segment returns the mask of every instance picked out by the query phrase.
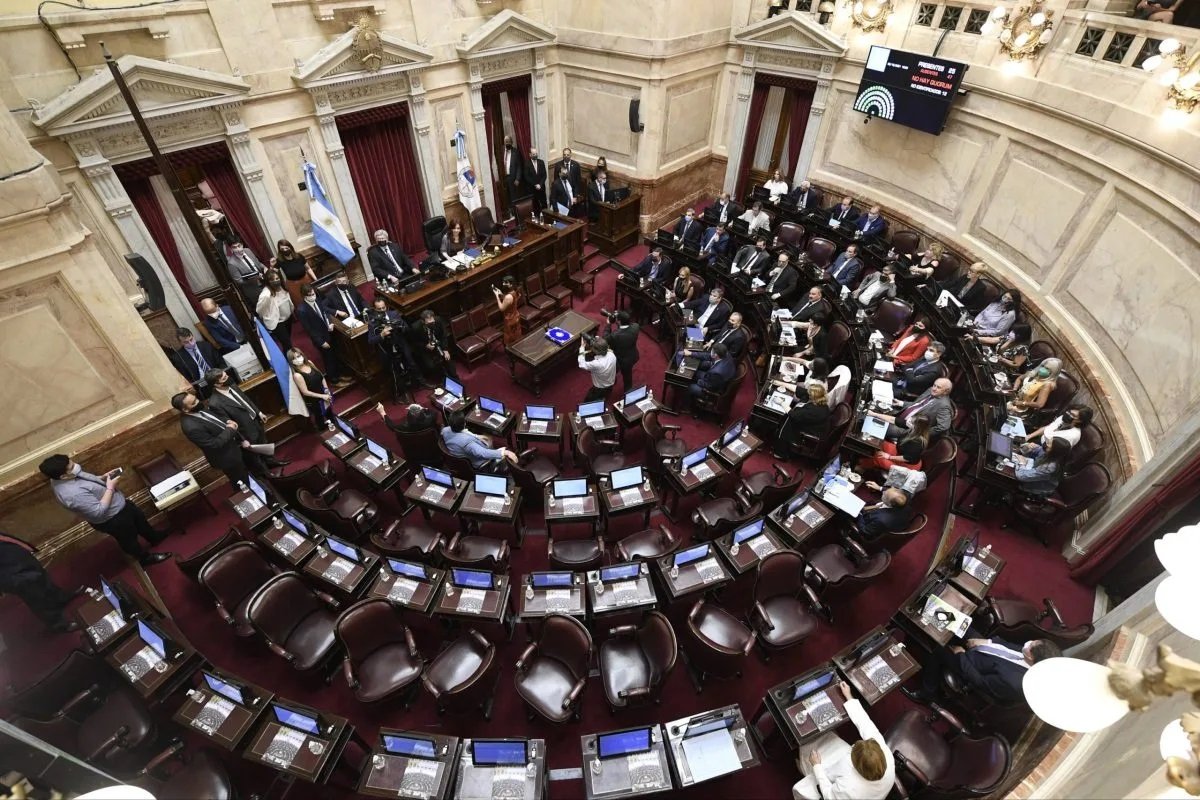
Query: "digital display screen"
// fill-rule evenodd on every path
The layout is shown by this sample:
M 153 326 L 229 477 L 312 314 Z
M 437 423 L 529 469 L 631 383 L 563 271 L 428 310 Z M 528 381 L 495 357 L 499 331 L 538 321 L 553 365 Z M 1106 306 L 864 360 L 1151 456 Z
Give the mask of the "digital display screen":
M 810 492 L 806 490 L 802 492 L 787 505 L 783 516 L 788 516 L 798 512 L 808 501 L 810 497 Z
M 100 579 L 100 584 L 101 592 L 115 610 L 124 618 L 125 611 L 119 598 L 113 589 L 104 579 Z
M 962 63 L 874 45 L 870 49 L 853 108 L 857 111 L 935 135 L 940 134 L 968 67 Z
M 605 404 L 603 400 L 586 403 L 578 405 L 578 414 L 582 417 L 588 417 L 603 414 L 605 411 Z
M 276 704 L 272 704 L 272 708 L 277 721 L 284 725 L 303 732 L 313 734 L 320 734 L 320 723 L 316 717 L 298 712 Z
M 681 551 L 674 556 L 673 563 L 676 567 L 681 567 L 685 565 L 702 559 L 708 556 L 709 552 L 709 545 L 706 543 Z
M 704 337 L 702 328 L 691 326 L 686 328 L 686 336 L 689 341 L 703 341 Z
M 358 439 L 358 432 L 355 427 L 338 416 L 334 416 L 333 420 L 338 429 L 347 436 L 352 439 Z
M 446 392 L 456 397 L 463 397 L 463 385 L 456 381 L 448 377 L 444 379 L 444 387 Z
M 743 543 L 763 533 L 764 520 L 760 519 L 742 527 L 735 531 L 733 535 L 733 541 L 739 544 Z
M 385 463 L 390 461 L 389 453 L 386 449 L 369 438 L 365 439 L 366 450 L 371 454 Z
M 474 489 L 477 493 L 495 496 L 506 496 L 508 487 L 507 479 L 502 476 L 483 474 L 477 474 L 474 479 Z
M 683 463 L 685 468 L 690 468 L 706 460 L 708 453 L 707 446 L 696 450 L 684 456 Z
M 555 417 L 556 413 L 554 408 L 550 406 L 537 406 L 531 405 L 526 407 L 526 414 L 530 420 L 537 420 L 552 421 Z
M 489 589 L 493 588 L 494 582 L 494 577 L 492 573 L 474 570 L 462 569 L 451 569 L 453 583 L 457 586 L 467 588 L 474 588 Z
M 601 580 L 605 582 L 613 582 L 623 580 L 635 579 L 640 573 L 640 567 L 638 563 L 628 563 L 630 564 L 618 565 L 601 569 L 599 573 Z
M 575 575 L 571 572 L 534 572 L 531 577 L 533 586 L 537 588 L 562 587 L 569 587 L 573 585 Z
M 523 765 L 528 764 L 527 747 L 527 742 L 523 740 L 473 740 L 472 745 L 472 761 L 474 766 L 490 766 Z
M 427 467 L 422 467 L 422 473 L 429 482 L 441 485 L 446 487 L 453 488 L 453 480 L 450 474 L 434 468 L 425 466 Z
M 822 479 L 825 481 L 829 481 L 839 473 L 841 468 L 841 459 L 839 454 L 832 459 L 823 470 L 822 475 Z
M 552 486 L 552 492 L 555 498 L 565 498 L 586 496 L 588 493 L 587 479 L 570 479 L 568 480 L 554 480 Z
M 331 551 L 348 559 L 357 563 L 360 559 L 358 551 L 354 546 L 344 543 L 327 536 L 325 543 Z
M 625 394 L 624 399 L 624 405 L 630 405 L 635 404 L 646 398 L 648 395 L 648 391 L 647 387 L 643 385 Z
M 506 412 L 505 406 L 500 402 L 487 397 L 480 396 L 478 401 L 481 408 L 486 411 L 499 414 L 505 414 Z
M 402 575 L 422 580 L 426 579 L 427 575 L 424 565 L 388 558 L 387 561 L 390 568 L 396 575 Z
M 252 475 L 248 477 L 248 485 L 251 492 L 258 497 L 258 499 L 265 504 L 269 504 L 267 500 L 266 491 Z
M 142 620 L 137 620 L 137 627 L 139 638 L 156 652 L 160 658 L 166 658 L 166 643 L 163 637 L 154 630 Z
M 829 671 L 796 686 L 791 697 L 793 701 L 798 700 L 828 686 L 832 683 L 836 676 L 833 671 Z
M 202 677 L 210 690 L 240 705 L 245 705 L 245 700 L 241 688 L 222 680 L 206 671 L 202 671 Z
M 286 509 L 281 512 L 288 525 L 303 535 L 309 536 L 309 531 L 307 525 L 303 522 L 294 514 Z
M 724 432 L 720 440 L 722 447 L 727 446 L 740 436 L 745 426 L 745 421 L 739 421 Z
M 641 465 L 627 468 L 614 471 L 610 474 L 611 486 L 613 490 L 619 490 L 643 483 L 643 471 Z
M 597 739 L 597 753 L 599 758 L 603 759 L 645 752 L 651 750 L 651 728 L 641 728 L 633 730 L 599 735 Z
M 732 716 L 723 716 L 714 720 L 704 721 L 698 721 L 690 724 L 685 733 L 683 738 L 690 738 L 706 734 L 717 730 L 726 729 L 732 726 L 736 718 Z
M 437 757 L 437 749 L 435 743 L 428 739 L 414 737 L 383 734 L 381 738 L 383 747 L 388 753 L 418 758 L 433 759 Z

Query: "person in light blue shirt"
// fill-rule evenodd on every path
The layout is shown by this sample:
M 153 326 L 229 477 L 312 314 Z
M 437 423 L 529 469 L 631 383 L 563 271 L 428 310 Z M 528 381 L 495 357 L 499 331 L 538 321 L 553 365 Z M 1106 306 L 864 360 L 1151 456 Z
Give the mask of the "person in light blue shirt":
M 466 430 L 465 415 L 461 412 L 450 413 L 447 426 L 441 429 L 441 434 L 447 450 L 451 455 L 469 460 L 476 471 L 495 472 L 506 467 L 508 463 L 517 463 L 518 459 L 516 454 L 506 448 L 491 448 L 485 438 Z

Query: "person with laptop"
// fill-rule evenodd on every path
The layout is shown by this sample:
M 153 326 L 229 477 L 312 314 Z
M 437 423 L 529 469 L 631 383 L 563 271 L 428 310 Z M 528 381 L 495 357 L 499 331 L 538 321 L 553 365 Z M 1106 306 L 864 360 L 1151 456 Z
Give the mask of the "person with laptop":
M 449 414 L 448 425 L 441 429 L 441 435 L 447 450 L 451 455 L 469 460 L 475 470 L 489 472 L 498 472 L 510 465 L 518 462 L 517 454 L 503 447 L 492 449 L 490 440 L 466 430 L 466 417 L 460 410 Z
M 1020 491 L 1028 495 L 1039 498 L 1045 498 L 1053 495 L 1062 478 L 1065 465 L 1070 456 L 1071 446 L 1064 439 L 1052 437 L 1047 446 L 1037 457 L 1031 458 L 1019 459 L 1014 471 Z
M 84 591 L 82 587 L 74 593 L 62 589 L 55 584 L 35 555 L 37 548 L 21 539 L 0 531 L 0 593 L 16 595 L 38 617 L 49 630 L 62 633 L 77 630 L 79 625 L 65 618 L 66 608 L 73 598 Z
M 801 747 L 797 757 L 798 768 L 805 777 L 792 786 L 793 800 L 882 800 L 892 791 L 895 778 L 895 764 L 891 749 L 859 700 L 853 698 L 850 688 L 844 681 L 837 685 L 845 701 L 844 707 L 860 738 L 852 746 L 833 731 L 826 732 L 812 742 Z
M 582 402 L 586 403 L 607 398 L 615 384 L 617 371 L 617 360 L 615 354 L 610 351 L 608 343 L 605 339 L 596 337 L 582 342 L 578 355 L 577 364 L 580 369 L 590 373 L 592 385 Z
M 921 412 L 931 419 L 930 438 L 936 438 L 948 433 L 953 422 L 954 408 L 949 396 L 953 389 L 953 383 L 947 378 L 938 378 L 931 387 L 906 406 L 897 415 L 890 415 L 874 412 L 870 412 L 875 416 L 889 422 L 886 439 L 897 443 L 906 433 L 912 418 Z

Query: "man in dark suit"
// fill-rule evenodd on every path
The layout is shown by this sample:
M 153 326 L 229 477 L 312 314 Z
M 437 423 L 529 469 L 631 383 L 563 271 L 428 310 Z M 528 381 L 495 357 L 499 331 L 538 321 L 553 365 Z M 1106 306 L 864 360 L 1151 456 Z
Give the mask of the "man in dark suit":
M 719 223 L 715 226 L 708 228 L 700 239 L 700 257 L 707 259 L 710 265 L 715 264 L 718 258 L 724 258 L 728 253 L 731 243 L 730 237 L 726 231 L 726 223 Z
M 175 331 L 181 348 L 173 352 L 170 359 L 175 367 L 190 383 L 203 385 L 204 374 L 214 367 L 224 369 L 229 368 L 223 357 L 212 345 L 205 341 L 197 340 L 190 329 L 180 327 Z
M 216 302 L 210 298 L 205 298 L 200 301 L 201 310 L 205 317 L 204 322 L 208 333 L 216 343 L 218 351 L 223 355 L 237 349 L 246 342 L 246 337 L 231 308 L 226 305 L 218 306 Z
M 736 375 L 737 369 L 737 360 L 730 356 L 725 344 L 715 344 L 709 353 L 702 356 L 693 381 L 688 387 L 689 397 L 693 399 L 700 396 L 705 392 L 720 393 Z
M 235 421 L 242 436 L 252 444 L 268 444 L 265 427 L 268 416 L 262 412 L 248 395 L 231 382 L 226 371 L 215 368 L 206 373 L 206 380 L 214 389 L 208 401 L 209 408 L 222 412 L 229 419 Z M 291 461 L 278 459 L 273 456 L 264 458 L 246 449 L 244 457 L 254 472 L 261 474 L 266 472 L 266 467 L 284 467 Z
M 779 306 L 786 306 L 791 303 L 799 289 L 800 274 L 797 268 L 791 264 L 789 253 L 781 252 L 777 259 L 777 264 L 766 280 L 766 290 L 771 300 Z
M 732 312 L 732 307 L 723 298 L 724 290 L 718 286 L 714 286 L 707 292 L 685 303 L 680 303 L 680 308 L 691 310 L 695 316 L 694 324 L 703 330 L 705 338 L 709 339 L 723 328 Z
M 413 403 L 408 405 L 406 415 L 402 421 L 398 423 L 393 421 L 387 414 L 384 405 L 380 402 L 375 405 L 375 410 L 384 421 L 387 427 L 394 432 L 401 433 L 414 433 L 422 431 L 435 429 L 437 425 L 437 413 L 432 409 L 427 409 L 419 404 Z
M 535 211 L 539 212 L 545 209 L 547 205 L 547 191 L 548 177 L 547 166 L 544 160 L 539 158 L 536 147 L 531 147 L 529 151 L 529 157 L 525 162 L 525 181 L 527 192 L 533 195 Z
M 312 343 L 317 348 L 322 358 L 326 379 L 331 385 L 340 387 L 349 383 L 350 379 L 344 376 L 344 367 L 333 347 L 332 337 L 334 316 L 319 302 L 315 289 L 311 284 L 305 284 L 302 289 L 302 301 L 296 308 L 296 315 Z
M 798 211 L 804 211 L 819 208 L 823 198 L 820 190 L 813 188 L 808 180 L 804 180 L 792 189 L 788 196 L 789 200 L 794 203 Z
M 948 378 L 937 378 L 931 387 L 902 409 L 897 415 L 893 416 L 872 412 L 872 414 L 890 423 L 886 437 L 889 441 L 898 441 L 906 433 L 908 420 L 918 413 L 925 415 L 931 420 L 930 435 L 934 437 L 945 435 L 953 422 L 953 406 L 949 397 L 954 385 Z
M 640 357 L 638 346 L 638 339 L 641 327 L 636 323 L 631 322 L 627 311 L 618 311 L 610 318 L 616 322 L 617 327 L 609 332 L 605 337 L 611 351 L 616 358 L 618 370 L 622 376 L 623 386 L 623 392 L 627 393 L 634 386 L 633 379 L 633 369 Z
M 897 392 L 909 395 L 920 395 L 930 388 L 937 379 L 946 376 L 947 372 L 945 365 L 941 360 L 946 348 L 944 344 L 935 341 L 926 346 L 924 357 L 905 369 L 894 381 L 894 385 Z
M 856 282 L 863 269 L 863 263 L 858 254 L 858 246 L 851 243 L 844 252 L 838 255 L 830 269 L 830 276 L 833 281 L 843 287 L 852 288 Z
M 767 239 L 759 236 L 754 245 L 743 245 L 737 252 L 731 264 L 731 273 L 736 274 L 744 272 L 752 276 L 757 276 L 764 270 L 769 263 L 769 253 L 767 249 Z
M 903 491 L 889 487 L 882 492 L 880 502 L 865 507 L 855 522 L 855 528 L 864 541 L 870 542 L 886 534 L 902 531 L 910 524 L 914 515 L 914 509 L 908 505 L 908 497 Z
M 324 307 L 327 314 L 338 319 L 344 319 L 351 317 L 362 320 L 368 307 L 364 299 L 358 291 L 351 283 L 347 274 L 343 272 L 336 277 L 334 286 L 330 287 L 326 292 L 324 300 Z
M 550 207 L 559 214 L 570 214 L 576 210 L 576 206 L 580 202 L 581 198 L 567 172 L 560 165 L 556 171 L 555 179 L 551 186 L 550 193 Z
M 749 341 L 749 333 L 743 325 L 742 313 L 733 312 L 729 317 L 725 327 L 714 335 L 708 345 L 709 350 L 714 349 L 719 343 L 725 347 L 730 357 L 736 361 L 744 353 Z
M 230 246 L 229 252 L 226 258 L 226 265 L 232 279 L 242 294 L 248 307 L 252 309 L 256 307 L 257 301 L 263 287 L 262 280 L 267 268 L 261 263 L 253 252 L 245 248 L 241 242 L 233 242 Z
M 607 187 L 607 175 L 605 170 L 598 169 L 593 180 L 589 182 L 588 191 L 588 198 L 589 202 L 588 215 L 590 220 L 595 221 L 599 219 L 600 207 L 596 204 L 610 202 L 611 196 Z
M 1033 639 L 1019 645 L 1001 640 L 980 638 L 971 635 L 974 631 L 969 631 L 964 648 L 956 645 L 935 649 L 922 663 L 921 690 L 915 694 L 924 699 L 932 699 L 943 693 L 946 673 L 951 674 L 968 687 L 1004 705 L 1013 705 L 1024 701 L 1023 680 L 1028 667 L 1046 659 L 1062 656 L 1060 648 L 1048 639 Z
M 405 253 L 399 245 L 390 241 L 388 232 L 382 229 L 375 231 L 374 236 L 375 243 L 368 249 L 368 259 L 371 269 L 377 280 L 382 280 L 385 276 L 393 281 L 398 282 L 406 277 L 420 273 L 419 269 Z
M 854 224 L 855 236 L 866 240 L 881 236 L 886 232 L 887 224 L 881 215 L 881 210 L 879 206 L 872 206 L 867 215 L 859 217 Z
M 655 248 L 631 271 L 636 277 L 647 280 L 652 283 L 662 284 L 668 279 L 670 270 L 670 260 L 663 256 L 662 248 Z
M 673 233 L 677 244 L 684 243 L 698 248 L 703 229 L 702 224 L 695 219 L 695 210 L 689 207 L 683 216 L 674 227 Z
M 447 376 L 457 381 L 458 374 L 449 349 L 449 336 L 446 324 L 435 315 L 432 310 L 426 309 L 421 314 L 419 319 L 410 329 L 410 347 L 420 367 L 433 382 L 439 383 Z
M 239 426 L 222 411 L 206 407 L 205 403 L 190 392 L 182 392 L 172 396 L 171 405 L 181 412 L 181 428 L 186 438 L 199 448 L 211 466 L 223 472 L 232 484 L 245 486 L 249 473 L 244 455 L 251 445 L 238 430 Z
M 562 171 L 567 177 L 572 189 L 572 195 L 576 197 L 580 197 L 583 184 L 580 165 L 573 160 L 571 148 L 567 147 L 562 149 L 562 158 L 558 166 L 558 170 Z
M 505 135 L 503 142 L 503 150 L 501 155 L 500 162 L 510 205 L 528 194 L 527 187 L 524 180 L 525 167 L 524 160 L 519 151 L 514 145 L 511 136 Z
M 823 289 L 819 286 L 813 286 L 808 291 L 804 298 L 792 307 L 792 320 L 800 322 L 807 322 L 816 315 L 821 314 L 827 315 L 830 311 L 829 304 L 823 299 Z
M 78 629 L 78 623 L 67 620 L 64 614 L 70 601 L 84 590 L 79 590 L 74 593 L 63 590 L 53 582 L 35 555 L 37 548 L 14 536 L 0 531 L 0 593 L 16 595 L 51 630 L 57 632 L 70 632 Z
M 709 206 L 706 210 L 704 216 L 715 223 L 723 223 L 727 225 L 739 217 L 744 210 L 732 201 L 728 192 L 723 192 L 715 203 Z
M 858 218 L 861 213 L 853 206 L 851 197 L 847 196 L 842 199 L 841 203 L 829 209 L 829 218 L 831 223 L 836 222 L 838 227 L 844 227 L 852 225 Z

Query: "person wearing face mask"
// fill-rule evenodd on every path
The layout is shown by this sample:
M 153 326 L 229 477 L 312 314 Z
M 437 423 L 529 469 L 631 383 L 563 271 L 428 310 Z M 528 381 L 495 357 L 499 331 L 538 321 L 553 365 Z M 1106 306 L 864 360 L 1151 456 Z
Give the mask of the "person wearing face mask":
M 771 178 L 763 184 L 763 188 L 768 192 L 771 202 L 778 203 L 781 197 L 788 194 L 789 186 L 788 182 L 783 177 L 779 170 L 775 170 Z
M 896 294 L 895 265 L 889 262 L 883 266 L 881 270 L 868 276 L 851 295 L 858 306 L 864 309 L 871 308 L 886 298 L 894 298 Z
M 222 355 L 236 350 L 246 342 L 246 337 L 230 306 L 226 305 L 218 305 L 212 298 L 205 298 L 200 301 L 200 309 L 204 316 L 204 325 Z
M 636 277 L 660 285 L 668 280 L 671 264 L 670 259 L 664 256 L 661 248 L 655 247 L 631 272 Z
M 343 272 L 336 277 L 334 286 L 330 287 L 326 292 L 324 306 L 327 313 L 337 319 L 345 319 L 352 317 L 361 321 L 368 307 L 362 296 L 351 283 L 347 274 Z
M 562 159 L 557 167 L 563 174 L 570 184 L 572 196 L 576 198 L 576 203 L 579 199 L 580 190 L 583 185 L 581 169 L 579 163 L 573 160 L 573 154 L 571 149 L 568 147 L 562 149 Z
M 511 136 L 505 135 L 503 141 L 503 149 L 500 160 L 501 171 L 504 179 L 509 206 L 528 194 L 527 187 L 524 182 L 525 164 L 519 149 L 515 147 Z
M 241 242 L 233 242 L 230 246 L 226 261 L 230 276 L 242 294 L 249 308 L 254 308 L 262 288 L 262 278 L 266 271 L 266 267 L 262 264 L 251 250 L 245 248 Z
M 283 285 L 283 276 L 280 270 L 272 268 L 266 273 L 266 285 L 259 296 L 256 306 L 256 311 L 265 326 L 282 351 L 290 349 L 292 345 L 291 333 L 294 308 L 291 297 Z
M 305 284 L 301 293 L 302 300 L 295 313 L 313 345 L 317 347 L 322 359 L 326 378 L 336 389 L 351 383 L 350 378 L 345 376 L 345 368 L 334 348 L 332 338 L 335 316 L 319 301 L 315 288 L 310 284 Z
M 900 334 L 888 352 L 888 357 L 892 359 L 894 368 L 898 370 L 911 365 L 922 359 L 929 344 L 932 340 L 927 331 L 927 323 L 921 319 L 917 319 L 904 330 Z
M 209 407 L 224 413 L 226 417 L 236 422 L 243 437 L 252 444 L 268 444 L 265 428 L 268 416 L 260 410 L 250 397 L 230 380 L 227 370 L 213 369 L 206 374 L 206 380 L 214 389 L 208 401 Z M 270 456 L 265 458 L 248 450 L 244 455 L 252 471 L 258 474 L 264 474 L 268 468 L 276 468 L 285 466 L 291 462 Z
M 39 465 L 39 471 L 50 479 L 52 490 L 58 503 L 68 510 L 81 517 L 94 528 L 112 537 L 124 552 L 136 559 L 144 566 L 156 564 L 170 557 L 171 553 L 149 553 L 138 540 L 142 540 L 155 547 L 166 538 L 167 534 L 154 529 L 138 507 L 127 499 L 117 486 L 120 477 L 112 471 L 99 476 L 82 470 L 82 466 L 64 454 L 55 454 L 44 459 Z
M 1015 290 L 1009 290 L 1001 295 L 999 299 L 987 306 L 975 316 L 972 322 L 973 336 L 978 337 L 992 337 L 1005 335 L 1012 327 L 1015 322 L 1020 305 L 1020 294 Z
M 778 257 L 776 266 L 765 279 L 766 285 L 765 289 L 771 301 L 778 306 L 785 307 L 791 303 L 795 295 L 799 290 L 800 274 L 798 269 L 791 263 L 789 253 L 781 252 Z
M 181 392 L 171 398 L 172 407 L 181 412 L 181 429 L 187 439 L 200 449 L 210 466 L 223 472 L 232 484 L 245 486 L 249 473 L 246 458 L 250 445 L 239 430 L 238 424 L 218 409 L 209 408 L 207 404 L 191 392 Z
M 538 157 L 537 148 L 531 147 L 528 153 L 528 158 L 525 162 L 525 179 L 527 191 L 531 193 L 534 199 L 534 212 L 540 212 L 545 209 L 547 204 L 546 191 L 548 180 L 547 166 L 544 160 Z
M 368 249 L 368 259 L 372 272 L 378 281 L 386 279 L 397 282 L 409 276 L 420 274 L 420 270 L 405 253 L 401 246 L 390 241 L 388 232 L 382 229 L 375 231 L 374 236 L 375 243 Z
M 312 282 L 317 281 L 317 276 L 303 256 L 295 251 L 294 247 L 288 240 L 280 239 L 277 243 L 276 255 L 270 260 L 269 266 L 278 269 L 283 275 L 286 287 L 295 304 L 300 302 L 300 293 L 301 283 L 305 281 Z
M 686 303 L 679 303 L 680 309 L 691 310 L 695 316 L 694 324 L 702 329 L 705 339 L 709 340 L 724 327 L 732 311 L 731 305 L 723 300 L 724 290 L 718 286 L 712 288 L 706 293 Z
M 704 217 L 714 223 L 724 223 L 728 225 L 742 213 L 742 209 L 732 201 L 729 192 L 723 192 L 715 202 L 706 208 Z
M 730 268 L 731 274 L 746 273 L 752 275 L 759 275 L 770 262 L 770 255 L 767 249 L 767 239 L 759 236 L 753 245 L 747 244 L 742 246 L 735 255 Z
M 706 230 L 700 240 L 700 257 L 707 260 L 710 266 L 715 264 L 718 258 L 726 258 L 731 244 L 731 240 L 728 234 L 724 223 L 718 223 L 717 225 Z
M 1047 357 L 1038 367 L 1023 374 L 1014 387 L 1014 397 L 1008 404 L 1009 413 L 1022 417 L 1043 408 L 1057 384 L 1057 379 L 1062 367 L 1061 359 Z
M 556 167 L 555 177 L 550 190 L 550 207 L 563 217 L 570 214 L 582 200 L 576 189 L 576 184 L 572 180 L 569 173 L 560 165 Z
M 588 191 L 588 218 L 594 222 L 598 220 L 600 215 L 599 203 L 607 203 L 612 201 L 611 193 L 607 186 L 607 172 L 602 168 L 597 168 L 593 174 L 593 179 L 589 182 Z
M 197 340 L 190 329 L 181 327 L 176 329 L 176 335 L 181 347 L 170 355 L 171 362 L 184 378 L 194 385 L 205 386 L 203 379 L 206 372 L 210 369 L 216 367 L 224 369 L 228 367 L 224 359 L 212 345 L 202 340 Z
M 880 206 L 871 206 L 867 214 L 854 222 L 854 234 L 857 238 L 868 239 L 883 236 L 887 229 L 887 222 L 882 218 Z
M 895 391 L 900 394 L 909 395 L 919 395 L 926 391 L 938 378 L 945 377 L 947 373 L 945 365 L 941 360 L 945 352 L 945 345 L 936 341 L 931 341 L 926 348 L 923 357 L 899 373 L 894 381 Z
M 689 245 L 698 249 L 703 229 L 701 223 L 696 220 L 694 208 L 688 208 L 684 214 L 674 227 L 673 232 L 676 243 Z
M 287 353 L 291 369 L 292 380 L 300 392 L 308 409 L 310 419 L 318 431 L 326 423 L 332 420 L 334 413 L 332 406 L 333 394 L 323 374 L 300 350 L 294 348 Z

